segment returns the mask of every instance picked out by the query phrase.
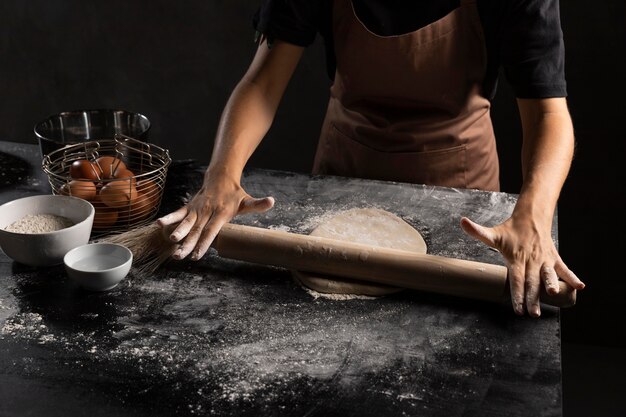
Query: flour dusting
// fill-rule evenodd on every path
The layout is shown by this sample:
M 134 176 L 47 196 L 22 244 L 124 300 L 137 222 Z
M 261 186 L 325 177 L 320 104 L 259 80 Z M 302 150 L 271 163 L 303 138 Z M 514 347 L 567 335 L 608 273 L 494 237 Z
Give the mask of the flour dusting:
M 428 359 L 437 352 L 447 352 L 451 343 L 464 344 L 461 338 L 470 320 L 459 315 L 455 326 L 447 326 L 448 320 L 433 321 L 434 317 L 423 316 L 420 307 L 403 300 L 343 294 L 322 294 L 311 290 L 299 291 L 287 271 L 269 269 L 265 278 L 263 270 L 255 269 L 255 279 L 247 275 L 250 271 L 237 262 L 210 256 L 202 261 L 211 265 L 211 275 L 187 272 L 183 278 L 171 271 L 158 276 L 130 279 L 128 284 L 106 294 L 89 295 L 90 300 L 79 314 L 68 315 L 68 324 L 59 325 L 57 318 L 23 310 L 8 317 L 0 329 L 0 339 L 11 339 L 59 350 L 72 359 L 66 366 L 76 366 L 76 372 L 103 373 L 119 381 L 132 381 L 133 390 L 151 389 L 156 384 L 188 398 L 189 413 L 210 414 L 211 409 L 246 405 L 267 411 L 283 406 L 286 398 L 317 390 L 325 384 L 373 384 L 371 376 L 391 372 L 398 378 L 415 378 Z M 29 358 L 29 372 L 38 373 L 37 357 Z M 424 327 L 432 327 L 437 340 L 424 337 Z M 411 397 L 398 397 L 395 401 L 405 401 Z M 400 389 L 403 380 L 396 379 Z
M 354 294 L 343 294 L 325 293 L 319 292 L 309 288 L 302 286 L 305 291 L 315 299 L 321 298 L 324 299 L 336 301 L 361 300 L 373 300 L 379 298 L 379 297 L 370 296 Z
M 291 232 L 291 227 L 284 225 L 272 226 L 274 225 L 268 227 L 269 230 L 276 230 L 286 232 Z

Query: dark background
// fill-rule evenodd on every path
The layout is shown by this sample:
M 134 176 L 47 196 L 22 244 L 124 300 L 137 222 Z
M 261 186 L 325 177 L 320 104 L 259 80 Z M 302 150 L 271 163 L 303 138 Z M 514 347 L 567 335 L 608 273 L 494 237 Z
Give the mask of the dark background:
M 77 109 L 118 108 L 144 113 L 153 122 L 149 140 L 168 148 L 174 159 L 194 158 L 208 163 L 219 115 L 233 87 L 244 73 L 255 50 L 251 17 L 259 2 L 254 0 L 155 1 L 1 0 L 0 5 L 0 140 L 36 143 L 31 127 L 51 113 Z M 622 297 L 626 289 L 623 267 L 626 225 L 625 180 L 626 140 L 623 128 L 626 93 L 626 47 L 625 2 L 621 0 L 599 0 L 592 3 L 572 0 L 561 2 L 570 108 L 577 138 L 577 152 L 559 203 L 559 236 L 561 253 L 567 264 L 588 284 L 575 307 L 562 311 L 564 410 L 566 417 L 579 415 L 616 416 L 623 412 L 621 376 L 625 373 L 626 340 Z M 283 100 L 273 128 L 250 162 L 250 166 L 301 172 L 309 172 L 330 85 L 325 73 L 322 47 L 320 41 L 307 50 Z M 514 98 L 503 77 L 492 109 L 501 160 L 502 191 L 518 193 L 521 181 L 520 156 L 521 132 Z

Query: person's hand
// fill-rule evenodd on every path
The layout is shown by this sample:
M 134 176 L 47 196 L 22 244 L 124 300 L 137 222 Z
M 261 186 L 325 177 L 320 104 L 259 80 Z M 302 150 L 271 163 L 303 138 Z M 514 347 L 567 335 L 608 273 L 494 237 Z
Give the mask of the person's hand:
M 179 223 L 168 237 L 174 242 L 179 242 L 180 246 L 172 257 L 179 260 L 191 254 L 191 260 L 199 260 L 207 251 L 223 225 L 239 214 L 267 211 L 273 207 L 274 201 L 273 197 L 254 198 L 245 192 L 238 182 L 225 177 L 218 177 L 214 179 L 207 175 L 202 187 L 191 200 L 183 207 L 157 220 L 157 224 L 162 227 Z
M 538 224 L 536 220 L 526 216 L 517 216 L 508 219 L 502 223 L 493 227 L 487 227 L 476 224 L 464 216 L 461 220 L 461 227 L 470 236 L 499 251 L 503 256 L 507 265 L 513 309 L 517 315 L 524 315 L 524 305 L 530 316 L 539 317 L 541 313 L 539 304 L 540 286 L 544 285 L 549 296 L 559 293 L 559 278 L 577 290 L 583 289 L 585 285 L 566 265 L 561 258 L 551 237 L 551 224 Z

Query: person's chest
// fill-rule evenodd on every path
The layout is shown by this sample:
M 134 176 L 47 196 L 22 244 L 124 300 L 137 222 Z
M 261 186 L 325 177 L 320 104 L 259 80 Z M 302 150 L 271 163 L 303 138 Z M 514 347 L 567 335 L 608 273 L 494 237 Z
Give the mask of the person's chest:
M 351 0 L 356 17 L 372 32 L 381 36 L 394 36 L 409 33 L 420 29 L 442 18 L 460 6 L 460 0 Z

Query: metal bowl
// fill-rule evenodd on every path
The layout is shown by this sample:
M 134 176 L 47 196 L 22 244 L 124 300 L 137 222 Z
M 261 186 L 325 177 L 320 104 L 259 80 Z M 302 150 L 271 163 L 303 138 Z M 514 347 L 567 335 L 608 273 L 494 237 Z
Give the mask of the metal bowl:
M 112 138 L 116 134 L 122 134 L 146 142 L 148 141 L 148 134 L 151 124 L 148 118 L 143 114 L 117 109 L 94 109 L 92 110 L 79 110 L 63 112 L 51 115 L 35 125 L 34 131 L 39 143 L 42 158 L 48 154 L 67 145 L 105 138 Z
M 66 146 L 48 154 L 43 158 L 42 169 L 47 175 L 54 195 L 72 195 L 90 200 L 95 208 L 95 216 L 93 224 L 94 235 L 126 230 L 150 223 L 158 212 L 163 193 L 168 168 L 171 162 L 169 151 L 156 145 L 143 142 L 117 133 L 114 138 L 88 141 Z M 70 171 L 72 164 L 78 160 L 92 162 L 97 168 L 94 172 L 116 171 L 123 163 L 122 176 L 107 177 L 99 175 L 94 179 L 72 178 Z M 104 201 L 100 198 L 105 187 L 114 187 L 118 192 L 120 199 Z M 98 162 L 101 157 L 113 157 L 115 161 L 103 166 Z M 92 194 L 82 192 L 86 189 L 93 190 Z

